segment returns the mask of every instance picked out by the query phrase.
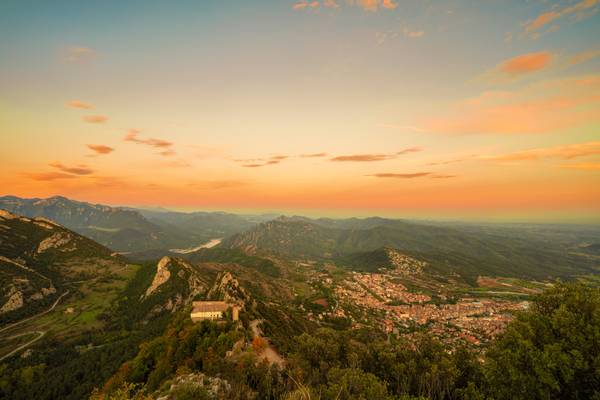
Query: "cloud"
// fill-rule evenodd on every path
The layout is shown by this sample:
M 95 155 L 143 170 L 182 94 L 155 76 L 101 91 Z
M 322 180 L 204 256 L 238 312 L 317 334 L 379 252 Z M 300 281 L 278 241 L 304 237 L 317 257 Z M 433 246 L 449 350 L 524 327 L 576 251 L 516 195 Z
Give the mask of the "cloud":
M 375 12 L 381 9 L 392 10 L 398 7 L 398 4 L 393 0 L 346 0 L 345 3 L 349 6 L 357 6 L 366 11 Z M 292 5 L 292 9 L 297 10 L 305 10 L 318 9 L 321 5 L 327 8 L 331 8 L 333 9 L 340 8 L 340 4 L 335 0 L 323 0 L 322 2 L 316 1 L 301 0 L 296 2 Z
M 397 4 L 392 0 L 356 0 L 355 2 L 349 1 L 350 4 L 354 3 L 358 6 L 362 8 L 367 11 L 375 12 L 382 8 L 390 10 L 397 8 Z
M 388 160 L 396 158 L 398 156 L 410 153 L 419 152 L 423 149 L 419 147 L 410 147 L 391 154 L 359 154 L 338 156 L 331 158 L 330 161 L 339 162 L 371 162 Z
M 242 165 L 243 167 L 248 168 L 255 168 L 262 167 L 268 164 L 263 163 L 259 164 L 258 164 L 254 163 L 256 164 L 246 164 Z
M 581 52 L 573 55 L 568 59 L 568 66 L 571 66 L 583 63 L 591 60 L 599 56 L 600 56 L 600 50 L 596 49 L 592 50 L 590 50 Z
M 72 100 L 67 103 L 66 104 L 67 107 L 78 109 L 93 109 L 94 107 L 92 104 L 83 102 L 78 100 Z
M 405 179 L 409 179 L 423 177 L 431 175 L 431 172 L 417 172 L 415 173 L 379 173 L 368 175 L 367 176 L 379 178 L 384 178 Z
M 581 157 L 590 156 L 595 156 L 600 155 L 600 141 L 594 141 L 582 143 L 565 145 L 543 148 L 539 148 L 503 154 L 487 156 L 480 156 L 479 158 L 484 160 L 500 162 L 531 161 L 554 158 L 569 160 Z
M 95 172 L 86 165 L 67 166 L 59 162 L 53 162 L 48 165 L 52 167 L 60 170 L 61 172 L 76 175 L 89 175 Z
M 87 47 L 79 46 L 73 46 L 65 49 L 65 60 L 72 63 L 81 63 L 88 62 L 92 60 L 96 57 L 97 53 L 92 49 Z
M 478 157 L 478 156 L 474 154 L 465 157 L 447 160 L 434 162 L 430 162 L 424 165 L 429 166 L 433 166 L 446 165 L 450 164 L 463 162 Z
M 104 123 L 108 120 L 108 117 L 107 116 L 99 115 L 87 115 L 82 117 L 82 120 L 89 123 L 95 123 L 99 124 Z
M 533 72 L 538 71 L 548 66 L 552 58 L 552 54 L 546 51 L 541 51 L 543 52 L 530 53 L 518 56 L 504 62 L 498 67 L 499 71 L 511 76 L 517 76 Z
M 330 161 L 339 162 L 370 162 L 387 160 L 395 158 L 395 155 L 385 154 L 356 154 L 354 155 L 347 155 L 334 157 L 330 159 Z
M 286 155 L 276 155 L 268 158 L 240 159 L 234 159 L 235 162 L 245 163 L 242 166 L 246 168 L 256 168 L 265 166 L 270 165 L 275 165 L 280 163 L 284 160 L 290 157 Z
M 170 148 L 175 144 L 174 143 L 161 139 L 151 138 L 143 139 L 139 137 L 140 131 L 136 129 L 129 129 L 123 140 L 126 141 L 150 146 L 161 150 L 158 154 L 162 156 L 170 157 L 176 154 L 176 152 Z
M 509 59 L 502 62 L 492 69 L 483 74 L 479 79 L 492 83 L 506 83 L 543 70 L 550 66 L 555 56 L 551 53 L 547 51 L 523 54 Z
M 40 181 L 50 181 L 62 179 L 70 179 L 75 178 L 78 176 L 59 172 L 46 172 L 44 173 L 25 173 L 23 174 L 33 180 Z
M 170 157 L 176 155 L 176 153 L 175 151 L 171 149 L 166 149 L 168 150 L 160 151 L 158 154 L 165 157 Z
M 420 147 L 410 147 L 412 148 L 407 148 L 396 153 L 396 155 L 401 155 L 411 153 L 420 152 L 424 150 Z
M 297 2 L 293 4 L 292 8 L 295 10 L 314 9 L 319 7 L 320 5 L 318 1 L 309 1 L 303 0 Z
M 550 133 L 583 126 L 597 121 L 600 109 L 600 75 L 540 82 L 511 92 L 484 92 L 476 98 L 468 99 L 457 104 L 447 116 L 430 118 L 420 124 L 429 132 L 452 134 L 517 134 Z
M 547 33 L 555 31 L 559 29 L 559 25 L 555 24 L 551 26 L 544 32 L 539 32 L 544 28 L 550 24 L 555 23 L 560 19 L 566 16 L 573 15 L 577 21 L 594 15 L 597 11 L 597 6 L 600 0 L 583 0 L 571 6 L 566 6 L 562 8 L 558 7 L 546 12 L 542 13 L 532 20 L 530 20 L 523 24 L 525 33 L 535 40 L 543 33 Z
M 114 151 L 114 148 L 108 146 L 102 145 L 91 144 L 87 144 L 87 147 L 98 154 L 108 154 Z
M 310 154 L 301 154 L 300 157 L 303 158 L 319 158 L 326 157 L 327 155 L 327 153 L 314 153 Z
M 410 29 L 405 27 L 402 31 L 403 35 L 410 38 L 419 38 L 424 36 L 425 35 L 425 31 L 421 30 L 416 31 L 410 30 Z

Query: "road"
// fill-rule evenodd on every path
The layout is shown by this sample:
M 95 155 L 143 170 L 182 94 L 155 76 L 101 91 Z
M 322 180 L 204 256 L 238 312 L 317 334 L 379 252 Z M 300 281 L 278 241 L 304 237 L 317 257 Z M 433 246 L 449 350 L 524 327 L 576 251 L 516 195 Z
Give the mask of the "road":
M 32 320 L 48 313 L 54 310 L 59 303 L 63 297 L 69 294 L 70 290 L 67 290 L 67 291 L 60 295 L 52 305 L 50 308 L 44 311 L 33 316 L 27 318 L 6 326 L 0 329 L 0 332 L 3 332 L 11 328 Z
M 13 339 L 18 337 L 23 336 L 34 333 L 38 334 L 38 336 L 30 341 L 20 346 L 13 350 L 9 353 L 1 357 L 0 356 L 0 361 L 2 361 L 7 358 L 12 356 L 22 350 L 23 350 L 39 340 L 46 334 L 46 331 L 30 331 L 28 332 L 22 333 L 17 335 L 5 338 L 3 339 L 6 340 Z
M 10 352 L 1 357 L 0 356 L 0 361 L 1 361 L 23 350 L 32 345 L 43 337 L 46 333 L 46 331 L 41 331 L 36 330 L 32 331 L 28 331 L 15 335 L 8 337 L 2 338 L 2 340 L 8 340 L 27 335 L 34 333 L 38 335 L 37 337 L 26 343 L 16 348 Z M 42 316 L 53 311 L 59 303 L 70 291 L 68 290 L 60 295 L 52 305 L 49 309 L 35 315 L 27 318 L 6 326 L 0 329 L 0 333 L 6 331 L 14 327 Z
M 249 323 L 253 333 L 253 337 L 259 337 L 263 339 L 267 344 L 266 348 L 257 356 L 260 358 L 265 359 L 271 364 L 276 364 L 282 366 L 286 363 L 282 356 L 278 353 L 274 347 L 266 337 L 262 336 L 262 332 L 258 326 L 263 320 L 254 320 Z

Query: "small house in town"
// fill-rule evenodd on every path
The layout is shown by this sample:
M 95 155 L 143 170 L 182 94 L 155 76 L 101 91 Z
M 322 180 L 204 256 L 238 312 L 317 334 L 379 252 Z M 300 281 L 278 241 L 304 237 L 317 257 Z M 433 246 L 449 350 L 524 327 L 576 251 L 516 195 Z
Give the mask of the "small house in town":
M 203 320 L 219 320 L 224 318 L 226 311 L 230 308 L 232 308 L 232 318 L 235 322 L 239 317 L 239 310 L 237 306 L 233 306 L 223 301 L 194 301 L 192 305 L 193 307 L 190 316 L 193 322 L 197 322 Z

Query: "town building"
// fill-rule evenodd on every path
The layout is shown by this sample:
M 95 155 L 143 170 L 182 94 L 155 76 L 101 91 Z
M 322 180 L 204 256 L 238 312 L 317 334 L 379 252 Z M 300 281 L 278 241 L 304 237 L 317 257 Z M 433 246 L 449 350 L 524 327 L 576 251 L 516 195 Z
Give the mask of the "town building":
M 236 322 L 239 318 L 239 308 L 233 304 L 233 306 L 223 301 L 194 301 L 192 304 L 193 307 L 190 316 L 193 322 L 197 322 L 203 320 L 218 320 L 223 319 L 226 311 L 230 308 L 232 308 L 232 319 Z

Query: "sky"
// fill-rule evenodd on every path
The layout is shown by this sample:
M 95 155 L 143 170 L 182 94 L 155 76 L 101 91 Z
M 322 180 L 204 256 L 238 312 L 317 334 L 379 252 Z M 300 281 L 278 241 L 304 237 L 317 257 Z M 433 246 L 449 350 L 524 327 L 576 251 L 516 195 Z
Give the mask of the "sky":
M 3 0 L 0 4 L 0 194 L 33 197 L 59 195 L 90 202 L 117 205 L 159 206 L 182 210 L 217 210 L 339 216 L 374 215 L 425 218 L 539 221 L 600 222 L 600 0 L 546 1 L 425 1 L 376 0 L 104 1 L 100 2 Z

